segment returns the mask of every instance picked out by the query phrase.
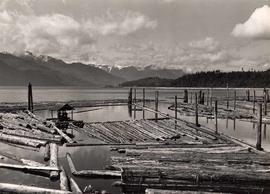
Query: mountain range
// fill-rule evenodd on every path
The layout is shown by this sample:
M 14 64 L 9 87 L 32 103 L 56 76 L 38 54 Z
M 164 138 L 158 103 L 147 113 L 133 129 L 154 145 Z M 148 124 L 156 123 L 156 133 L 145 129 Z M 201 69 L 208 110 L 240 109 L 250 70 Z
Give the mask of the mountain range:
M 0 53 L 0 76 L 1 78 L 0 85 L 5 86 L 22 86 L 27 85 L 30 81 L 33 85 L 40 86 L 82 86 L 93 87 L 116 86 L 121 83 L 127 81 L 156 76 L 163 78 L 167 78 L 169 77 L 174 78 L 183 75 L 183 71 L 179 70 L 177 75 L 176 71 L 171 69 L 155 69 L 152 67 L 148 67 L 143 69 L 139 69 L 132 66 L 123 68 L 111 67 L 106 68 L 90 64 L 76 63 L 67 63 L 62 60 L 47 56 L 35 56 L 29 52 L 24 55 L 17 56 L 7 53 Z
M 149 77 L 158 77 L 164 79 L 175 79 L 180 77 L 184 75 L 184 71 L 180 69 L 176 69 L 158 68 L 154 67 L 156 66 L 150 65 L 142 68 L 140 68 L 132 66 L 123 67 L 111 66 L 113 67 L 106 66 L 100 67 L 108 72 L 113 75 L 125 79 L 123 80 L 129 81 L 146 78 Z

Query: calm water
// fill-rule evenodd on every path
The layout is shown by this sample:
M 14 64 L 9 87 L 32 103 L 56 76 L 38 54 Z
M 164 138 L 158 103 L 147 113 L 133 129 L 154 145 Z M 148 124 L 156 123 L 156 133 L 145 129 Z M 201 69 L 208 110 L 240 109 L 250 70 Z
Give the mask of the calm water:
M 128 89 L 91 89 L 83 88 L 79 89 L 73 88 L 34 88 L 33 92 L 34 96 L 34 101 L 59 101 L 82 100 L 90 100 L 123 99 L 127 99 L 128 93 Z M 71 154 L 77 170 L 90 169 L 101 169 L 110 164 L 110 156 L 115 153 L 110 151 L 108 147 L 93 147 L 69 148 L 61 147 L 59 153 L 59 158 L 63 166 L 67 169 L 69 174 L 69 169 L 65 158 L 67 151 Z M 134 113 L 130 115 L 127 106 L 109 106 L 107 107 L 102 107 L 98 110 L 79 113 L 74 113 L 74 119 L 79 120 L 83 120 L 87 122 L 98 121 L 110 121 L 135 119 Z M 256 125 L 251 123 L 237 120 L 236 121 L 223 119 L 218 119 L 219 130 L 226 134 L 242 139 L 252 144 L 255 144 L 256 134 Z M 11 176 L 7 176 L 11 171 L 0 169 L 0 174 L 6 176 L 0 176 L 0 181 L 9 182 L 31 184 L 47 187 L 58 188 L 58 182 L 51 183 L 51 181 L 31 175 L 24 175 L 22 180 L 22 173 L 14 171 Z M 0 102 L 26 102 L 27 96 L 27 88 L 17 87 L 7 88 L 9 87 L 0 87 Z M 159 97 L 162 101 L 159 105 L 159 110 L 174 116 L 174 112 L 167 109 L 173 101 L 173 95 L 183 96 L 183 90 L 180 88 L 175 89 L 169 88 L 163 88 L 160 92 Z M 89 179 L 81 178 L 75 178 L 81 189 L 88 185 L 92 185 L 97 189 L 104 189 L 114 194 L 120 193 L 119 189 L 110 186 L 116 180 Z M 31 156 L 24 153 L 21 148 L 12 149 L 12 153 L 25 158 L 31 158 L 42 162 L 42 156 L 38 153 L 34 152 Z M 262 134 L 263 140 L 263 148 L 270 150 L 270 142 L 269 125 L 264 125 Z M 205 125 L 214 129 L 214 120 L 203 118 L 199 119 L 200 124 Z M 150 99 L 154 99 L 154 95 L 155 87 L 146 91 L 146 98 Z M 50 111 L 44 110 L 35 113 L 45 118 L 51 117 Z M 219 89 L 214 91 L 214 96 L 226 96 L 226 90 Z M 75 132 L 77 141 L 85 141 L 85 135 Z M 11 152 L 9 146 L 1 143 L 2 152 Z M 238 95 L 245 96 L 245 89 L 237 90 Z M 142 118 L 142 111 L 136 111 L 136 119 Z M 194 117 L 180 116 L 182 118 L 194 122 Z M 154 114 L 146 111 L 146 118 L 153 118 Z M 138 100 L 142 96 L 141 89 L 137 89 L 137 96 Z M 89 110 L 91 108 L 80 108 L 75 111 Z M 262 93 L 262 89 L 257 89 L 257 95 Z M 147 106 L 154 107 L 153 103 L 148 103 Z M 229 94 L 232 96 L 234 91 L 232 89 Z M 92 143 L 97 140 L 91 140 Z

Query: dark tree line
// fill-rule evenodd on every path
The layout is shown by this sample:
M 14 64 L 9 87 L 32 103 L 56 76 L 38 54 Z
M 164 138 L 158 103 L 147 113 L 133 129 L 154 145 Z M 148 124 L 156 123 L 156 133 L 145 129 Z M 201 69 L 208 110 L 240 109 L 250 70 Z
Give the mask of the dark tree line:
M 200 72 L 192 74 L 188 74 L 178 78 L 174 80 L 155 78 L 149 78 L 133 81 L 123 83 L 121 86 L 146 86 L 144 87 L 156 86 L 163 87 L 161 86 L 182 87 L 226 87 L 228 83 L 229 87 L 270 87 L 270 70 L 268 70 L 263 72 L 259 71 L 258 72 L 252 71 L 248 71 L 222 72 L 218 71 Z

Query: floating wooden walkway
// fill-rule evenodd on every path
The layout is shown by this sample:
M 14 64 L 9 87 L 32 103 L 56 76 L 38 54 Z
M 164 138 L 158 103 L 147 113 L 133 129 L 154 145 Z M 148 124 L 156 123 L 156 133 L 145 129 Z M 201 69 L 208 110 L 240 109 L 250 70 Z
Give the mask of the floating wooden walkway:
M 111 145 L 117 151 L 122 154 L 111 157 L 112 169 L 121 172 L 121 181 L 114 182 L 116 186 L 121 186 L 124 193 L 144 193 L 146 189 L 162 189 L 160 190 L 151 190 L 151 192 L 158 193 L 166 193 L 166 190 L 193 191 L 232 193 L 270 193 L 270 157 L 267 153 L 255 150 L 254 148 L 223 135 L 218 134 L 204 127 L 197 127 L 192 123 L 177 121 L 169 119 L 156 121 L 150 120 L 138 120 L 88 123 L 83 129 L 75 129 L 80 130 L 90 136 L 99 139 L 106 145 Z

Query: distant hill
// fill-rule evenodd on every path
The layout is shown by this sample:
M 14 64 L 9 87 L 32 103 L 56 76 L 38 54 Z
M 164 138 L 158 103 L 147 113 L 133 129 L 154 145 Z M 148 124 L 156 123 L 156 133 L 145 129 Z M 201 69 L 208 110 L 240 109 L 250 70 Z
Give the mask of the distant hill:
M 113 75 L 92 65 L 87 65 L 80 63 L 65 63 L 64 61 L 49 57 L 44 56 L 36 57 L 31 54 L 26 55 L 22 56 L 15 56 L 10 54 L 4 53 L 0 53 L 0 79 L 1 77 L 0 85 L 9 86 L 25 86 L 29 82 L 37 86 L 86 86 L 93 87 L 111 85 L 117 85 L 125 80 Z
M 143 68 L 139 68 L 132 66 L 125 67 L 121 68 L 113 66 L 114 67 L 103 67 L 103 69 L 107 70 L 109 73 L 115 76 L 120 77 L 126 80 L 127 81 L 129 81 L 141 79 L 149 77 L 156 77 L 170 79 L 175 79 L 184 75 L 184 74 L 183 70 L 179 69 L 173 69 L 167 68 L 169 69 L 163 68 L 157 68 L 153 66 L 148 66 Z
M 125 83 L 120 84 L 120 86 L 125 87 L 135 86 L 138 87 L 168 87 L 172 85 L 172 79 L 164 79 L 157 77 L 149 77 L 151 78 L 146 78 L 133 81 L 123 82 Z
M 127 87 L 136 86 L 142 86 L 149 87 L 153 86 L 160 87 L 214 87 L 226 87 L 228 82 L 230 87 L 270 87 L 270 70 L 262 72 L 257 72 L 251 71 L 245 72 L 241 71 L 235 72 L 223 72 L 217 71 L 205 72 L 201 72 L 192 74 L 188 74 L 176 79 L 172 79 L 166 80 L 157 78 L 153 79 L 154 78 L 135 80 L 137 81 L 125 82 L 119 85 Z

